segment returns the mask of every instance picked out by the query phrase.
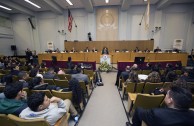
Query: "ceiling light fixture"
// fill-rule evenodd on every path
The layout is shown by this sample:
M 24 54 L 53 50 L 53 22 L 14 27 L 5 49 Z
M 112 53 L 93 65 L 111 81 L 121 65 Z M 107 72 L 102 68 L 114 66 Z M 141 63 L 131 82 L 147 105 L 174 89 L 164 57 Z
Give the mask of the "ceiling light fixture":
M 67 1 L 69 5 L 73 5 L 71 1 L 69 0 L 65 0 Z
M 144 0 L 145 3 L 147 0 Z
M 105 0 L 106 3 L 109 3 L 109 0 Z
M 12 9 L 9 8 L 2 5 L 0 5 L 0 9 L 1 8 L 11 11 Z
M 34 6 L 38 8 L 42 8 L 41 7 L 34 3 L 29 0 L 25 0 L 25 2 L 27 2 Z

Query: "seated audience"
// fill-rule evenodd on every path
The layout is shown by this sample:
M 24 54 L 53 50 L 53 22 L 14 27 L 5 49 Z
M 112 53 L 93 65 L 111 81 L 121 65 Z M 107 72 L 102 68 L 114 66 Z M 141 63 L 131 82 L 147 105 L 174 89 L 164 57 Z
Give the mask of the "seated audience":
M 73 92 L 73 96 L 72 100 L 73 104 L 80 105 L 80 106 L 82 109 L 83 111 L 83 105 L 86 105 L 86 101 L 85 101 L 83 89 L 81 88 L 78 80 L 76 79 L 71 79 L 69 82 L 69 90 Z
M 148 76 L 147 81 L 153 83 L 157 83 L 161 82 L 161 78 L 159 72 L 158 73 L 159 70 L 158 69 L 154 67 L 152 70 L 152 71 Z
M 54 68 L 49 68 L 48 73 L 47 71 L 44 75 L 43 73 L 43 78 L 46 79 L 59 79 L 54 72 Z
M 51 126 L 55 125 L 55 124 L 62 116 L 68 112 L 70 112 L 71 116 L 74 118 L 75 122 L 78 122 L 78 114 L 76 110 L 73 105 L 69 99 L 67 99 L 63 101 L 62 99 L 56 97 L 52 97 L 50 100 L 45 94 L 46 93 L 40 92 L 36 92 L 38 93 L 34 93 L 29 97 L 27 102 L 28 106 L 28 107 L 21 112 L 19 116 L 22 118 L 27 119 L 38 119 L 42 118 L 46 120 Z
M 172 82 L 177 79 L 177 75 L 176 75 L 175 71 L 169 71 L 166 76 L 165 79 L 166 82 Z
M 28 89 L 29 88 L 31 90 L 51 90 L 49 91 L 54 90 L 60 90 L 61 88 L 54 85 L 49 85 L 48 83 L 44 83 L 43 79 L 40 77 L 34 77 L 36 78 L 32 78 L 32 79 L 29 83 Z
M 145 52 L 149 52 L 151 51 L 147 48 L 143 51 Z
M 73 64 L 71 64 L 71 68 L 68 72 L 67 70 L 67 74 L 77 74 L 76 66 Z
M 102 50 L 102 54 L 109 54 L 108 48 L 106 47 L 105 46 Z
M 93 46 L 92 52 L 98 52 L 98 50 L 94 47 Z
M 89 79 L 87 75 L 82 73 L 81 67 L 80 69 L 78 66 L 77 70 L 77 74 L 72 74 L 71 78 L 72 76 L 72 80 L 74 78 L 78 80 L 79 81 L 84 81 L 86 85 L 89 83 Z
M 84 48 L 84 52 L 90 52 L 89 48 L 87 46 L 85 50 Z
M 14 84 L 10 84 L 5 86 L 4 93 L 5 97 L 4 99 L 0 99 L 0 113 L 3 114 L 13 114 L 18 116 L 22 110 L 26 108 L 27 107 L 26 100 L 27 95 L 25 91 L 23 91 L 23 86 L 21 82 L 17 82 Z
M 130 68 L 130 66 L 126 66 L 125 71 L 122 72 L 120 78 L 121 76 L 124 80 L 125 81 L 129 78 Z
M 31 78 L 35 77 L 39 76 L 39 77 L 43 78 L 43 75 L 39 73 L 39 69 L 35 68 L 32 68 L 29 74 L 29 77 L 33 77 Z
M 129 78 L 127 79 L 125 84 L 130 83 L 128 82 L 136 83 L 140 82 L 138 76 L 137 72 L 133 71 L 135 72 L 132 72 Z
M 29 76 L 27 72 L 23 71 L 22 71 L 18 74 L 19 80 L 19 81 L 23 83 L 23 88 L 28 87 L 28 82 L 25 81 L 27 80 Z
M 77 52 L 75 48 L 73 47 L 71 51 L 72 52 Z
M 69 51 L 65 48 L 63 52 L 67 53 Z
M 60 53 L 60 51 L 58 47 L 54 52 Z
M 139 52 L 140 51 L 138 47 L 136 47 L 134 51 L 135 52 Z
M 145 68 L 143 69 L 146 70 L 151 70 L 152 68 L 152 64 L 151 63 L 147 63 Z
M 55 67 L 54 68 L 54 72 L 57 74 L 65 74 L 64 70 L 60 68 L 57 66 Z
M 194 124 L 194 111 L 189 109 L 192 102 L 192 95 L 190 91 L 184 88 L 176 87 L 171 87 L 171 88 L 167 93 L 165 97 L 164 101 L 168 108 L 159 108 L 149 109 L 147 110 L 142 108 L 138 108 L 136 109 L 132 120 L 133 124 L 130 124 L 130 122 L 126 122 L 127 126 L 141 126 L 142 121 L 143 121 L 149 126 L 193 126 Z
M 155 48 L 154 51 L 155 52 L 161 52 L 162 50 L 157 46 L 156 50 Z
M 177 62 L 175 65 L 174 70 L 182 70 L 182 63 L 181 62 Z
M 18 75 L 20 71 L 19 70 L 19 66 L 17 65 L 15 66 L 13 66 L 10 74 L 13 75 L 18 76 Z

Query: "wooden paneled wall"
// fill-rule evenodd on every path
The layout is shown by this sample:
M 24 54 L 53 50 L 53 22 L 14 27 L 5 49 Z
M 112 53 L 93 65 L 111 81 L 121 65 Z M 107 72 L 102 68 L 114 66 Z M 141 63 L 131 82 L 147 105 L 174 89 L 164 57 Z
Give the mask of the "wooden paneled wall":
M 122 52 L 111 52 L 110 54 L 111 58 L 111 62 L 113 63 L 122 62 L 133 62 L 136 56 L 137 57 L 145 57 L 145 62 L 152 62 L 169 61 L 181 61 L 183 66 L 186 66 L 187 64 L 188 53 L 142 53 L 126 52 L 128 53 Z M 87 61 L 91 62 L 96 61 L 96 63 L 100 63 L 100 60 L 101 52 L 90 52 L 86 53 L 48 53 L 38 54 L 38 59 L 40 64 L 42 61 L 43 60 L 52 60 L 51 56 L 56 56 L 58 61 L 63 61 L 64 59 L 66 62 L 69 56 L 73 58 L 71 59 L 74 61 Z
M 86 41 L 70 42 L 64 42 L 64 46 L 67 50 L 71 50 L 73 47 L 78 51 L 82 51 L 87 47 L 89 47 L 90 50 L 95 47 L 98 51 L 101 51 L 103 47 L 108 47 L 109 51 L 114 51 L 116 49 L 122 51 L 120 50 L 126 49 L 130 51 L 132 51 L 137 47 L 141 50 L 145 50 L 147 47 L 149 50 L 153 50 L 154 44 L 154 40 L 133 40 L 129 41 Z

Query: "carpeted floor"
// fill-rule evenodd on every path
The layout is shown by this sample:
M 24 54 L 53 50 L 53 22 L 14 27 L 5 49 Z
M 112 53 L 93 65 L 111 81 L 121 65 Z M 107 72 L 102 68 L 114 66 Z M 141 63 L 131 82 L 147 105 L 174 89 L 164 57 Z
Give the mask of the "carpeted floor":
M 78 126 L 125 126 L 125 124 L 127 121 L 127 119 L 124 108 L 122 104 L 120 96 L 116 86 L 115 87 L 116 75 L 118 73 L 114 72 L 110 72 L 108 73 L 102 72 L 101 74 L 104 85 L 105 86 L 97 86 L 94 90 L 90 99 L 80 120 L 78 124 Z

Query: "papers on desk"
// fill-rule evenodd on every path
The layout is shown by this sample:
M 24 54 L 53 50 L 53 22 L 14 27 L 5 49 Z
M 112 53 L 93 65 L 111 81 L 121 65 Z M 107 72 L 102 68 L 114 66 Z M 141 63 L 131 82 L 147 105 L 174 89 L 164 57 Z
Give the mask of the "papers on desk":
M 148 77 L 148 75 L 140 74 L 138 74 L 138 79 L 141 80 L 146 80 Z

